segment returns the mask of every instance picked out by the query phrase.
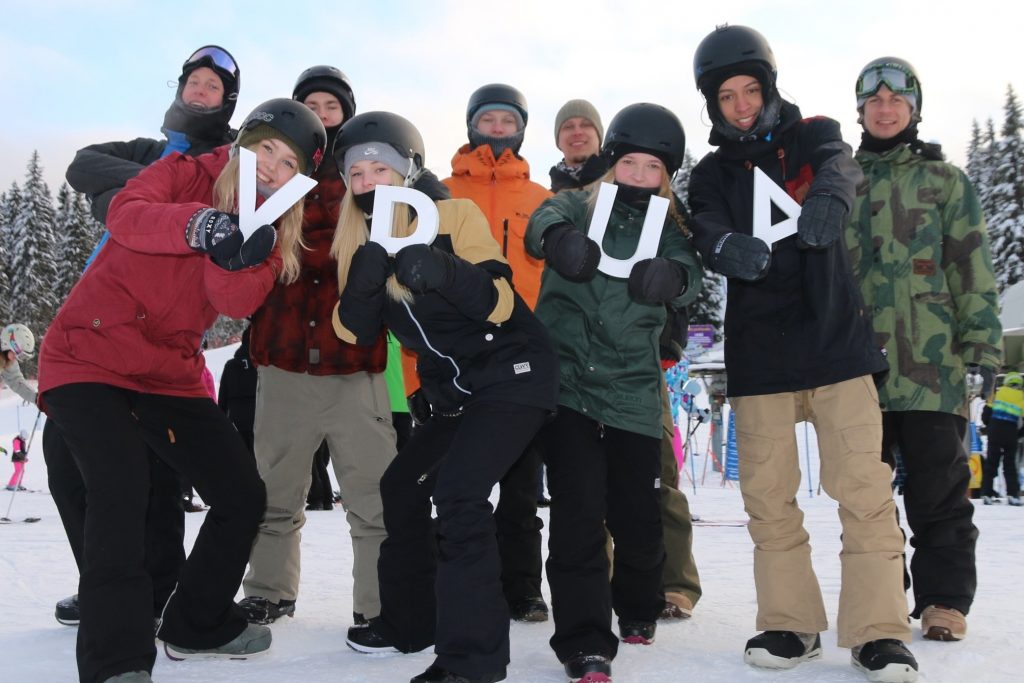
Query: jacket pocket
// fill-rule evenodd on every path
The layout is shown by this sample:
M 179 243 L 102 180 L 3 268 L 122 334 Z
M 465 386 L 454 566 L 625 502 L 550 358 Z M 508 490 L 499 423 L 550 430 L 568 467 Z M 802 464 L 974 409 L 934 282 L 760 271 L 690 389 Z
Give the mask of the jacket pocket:
M 750 433 L 737 430 L 738 453 L 740 462 L 747 461 L 755 463 L 765 463 L 770 457 L 774 448 L 774 440 Z
M 146 311 L 135 303 L 102 307 L 73 307 L 64 311 L 63 317 L 64 336 L 70 355 L 78 360 L 95 365 L 119 375 L 136 376 L 145 374 L 148 369 L 152 354 L 146 333 Z

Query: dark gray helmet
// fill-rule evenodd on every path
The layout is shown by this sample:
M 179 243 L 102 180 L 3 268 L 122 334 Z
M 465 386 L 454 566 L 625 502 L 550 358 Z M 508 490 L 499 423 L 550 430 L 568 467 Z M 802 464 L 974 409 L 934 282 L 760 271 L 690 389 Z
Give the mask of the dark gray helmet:
M 855 89 L 857 100 L 857 109 L 861 110 L 867 98 L 875 94 L 883 83 L 895 94 L 914 96 L 912 123 L 920 122 L 923 97 L 921 86 L 915 68 L 907 60 L 890 56 L 873 59 L 862 68 L 858 76 Z
M 372 142 L 384 142 L 391 146 L 402 156 L 413 161 L 417 169 L 424 169 L 425 155 L 423 140 L 417 128 L 409 121 L 403 117 L 389 112 L 377 111 L 360 114 L 343 123 L 336 140 L 333 154 L 339 168 L 343 168 L 345 152 L 353 146 Z
M 303 173 L 312 174 L 319 166 L 326 151 L 327 134 L 322 122 L 310 109 L 300 102 L 285 98 L 275 98 L 261 104 L 248 115 L 240 128 L 236 145 L 243 146 L 248 144 L 246 138 L 265 125 L 284 137 L 303 162 Z
M 623 155 L 633 152 L 644 152 L 655 156 L 662 160 L 669 175 L 673 175 L 682 164 L 685 150 L 685 134 L 681 122 L 675 114 L 663 106 L 649 103 L 636 103 L 628 106 L 615 115 L 607 129 L 602 150 L 609 158 L 613 165 Z

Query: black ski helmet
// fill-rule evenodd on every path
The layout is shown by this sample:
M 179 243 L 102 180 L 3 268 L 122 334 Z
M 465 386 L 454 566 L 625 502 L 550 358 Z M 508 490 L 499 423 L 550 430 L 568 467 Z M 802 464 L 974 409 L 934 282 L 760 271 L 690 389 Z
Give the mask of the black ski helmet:
M 356 102 L 350 81 L 342 71 L 330 65 L 317 65 L 304 70 L 299 76 L 293 89 L 293 99 L 302 102 L 310 94 L 314 92 L 326 92 L 335 96 L 340 102 L 346 121 L 354 116 L 356 111 Z
M 769 44 L 762 34 L 755 30 L 744 26 L 731 26 L 726 24 L 719 26 L 702 40 L 695 52 L 693 66 L 696 87 L 709 99 L 718 92 L 709 93 L 707 88 L 718 86 L 724 78 L 713 78 L 718 74 L 731 71 L 733 67 L 750 62 L 758 62 L 765 70 L 768 82 L 764 85 L 774 87 L 777 77 L 777 68 L 773 52 Z
M 911 63 L 901 58 L 889 56 L 884 56 L 872 60 L 862 68 L 858 75 L 855 88 L 858 111 L 862 111 L 866 99 L 877 92 L 883 83 L 895 94 L 913 94 L 915 99 L 911 121 L 912 125 L 920 121 L 923 97 L 922 89 L 915 69 Z
M 602 150 L 613 166 L 623 155 L 633 152 L 644 152 L 655 156 L 662 160 L 670 177 L 682 166 L 685 148 L 685 134 L 682 124 L 675 114 L 663 106 L 649 103 L 637 103 L 628 106 L 616 114 L 607 129 Z
M 298 156 L 302 167 L 299 171 L 310 176 L 319 166 L 326 151 L 327 134 L 324 127 L 318 116 L 302 103 L 286 98 L 276 98 L 267 101 L 255 108 L 246 118 L 240 128 L 236 146 L 245 146 L 262 139 L 280 137 Z
M 751 27 L 720 25 L 702 40 L 694 54 L 693 70 L 696 86 L 704 96 L 714 129 L 728 139 L 739 141 L 753 140 L 768 133 L 776 126 L 781 108 L 781 98 L 776 87 L 777 69 L 773 51 L 764 36 Z M 750 130 L 740 130 L 725 121 L 718 106 L 718 90 L 723 82 L 736 75 L 747 75 L 756 78 L 762 86 L 763 108 L 757 121 Z
M 190 74 L 199 67 L 206 67 L 212 69 L 221 79 L 224 90 L 223 102 L 221 109 L 226 111 L 228 120 L 233 113 L 240 88 L 240 69 L 232 55 L 225 49 L 216 45 L 207 45 L 198 49 L 186 59 L 182 66 L 176 98 L 180 100 L 181 96 Z
M 528 108 L 526 99 L 522 92 L 510 85 L 495 83 L 482 86 L 472 93 L 467 104 L 466 115 L 467 128 L 472 128 L 472 118 L 479 108 L 487 104 L 504 104 L 514 107 L 519 113 L 523 120 L 524 128 L 528 120 Z
M 410 121 L 399 115 L 390 112 L 376 111 L 360 114 L 343 123 L 336 139 L 333 154 L 335 160 L 339 168 L 343 170 L 345 153 L 353 146 L 375 142 L 385 143 L 393 147 L 398 154 L 407 159 L 411 159 L 417 171 L 424 169 L 425 155 L 423 139 L 417 128 Z

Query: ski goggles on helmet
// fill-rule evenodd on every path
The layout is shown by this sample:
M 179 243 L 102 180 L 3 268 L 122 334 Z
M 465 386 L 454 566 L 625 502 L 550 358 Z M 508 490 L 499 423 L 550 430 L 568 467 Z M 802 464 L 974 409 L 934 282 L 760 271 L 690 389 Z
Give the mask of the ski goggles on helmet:
M 915 76 L 900 65 L 888 63 L 873 66 L 861 74 L 857 81 L 856 88 L 856 95 L 858 99 L 866 98 L 875 94 L 881 85 L 885 85 L 893 94 L 906 95 L 916 95 L 918 91 L 918 84 Z
M 183 66 L 183 71 L 188 70 L 194 66 L 201 66 L 204 62 L 208 62 L 219 68 L 230 75 L 232 78 L 237 79 L 239 74 L 239 70 L 237 65 L 232 56 L 222 48 L 215 46 L 205 46 L 194 53 L 187 59 Z

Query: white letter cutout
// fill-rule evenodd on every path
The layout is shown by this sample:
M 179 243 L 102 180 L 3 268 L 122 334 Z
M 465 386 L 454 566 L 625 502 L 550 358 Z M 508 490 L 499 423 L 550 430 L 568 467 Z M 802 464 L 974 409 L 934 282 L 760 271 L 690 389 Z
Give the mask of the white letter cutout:
M 669 205 L 669 200 L 655 195 L 651 196 L 650 201 L 636 249 L 632 257 L 625 259 L 614 258 L 604 252 L 602 243 L 610 218 L 617 190 L 615 184 L 601 183 L 593 216 L 587 236 L 597 243 L 601 250 L 601 257 L 597 269 L 610 276 L 625 279 L 629 277 L 633 265 L 639 261 L 657 256 L 657 251 Z
M 439 217 L 436 205 L 426 194 L 411 188 L 396 186 L 386 186 L 378 185 L 375 189 L 375 195 L 373 209 L 373 219 L 369 239 L 383 246 L 390 255 L 394 255 L 403 247 L 416 244 L 431 244 L 437 236 L 439 224 Z M 395 237 L 391 234 L 393 219 L 393 206 L 397 203 L 404 203 L 414 207 L 417 217 L 416 231 L 406 237 Z
M 239 187 L 239 227 L 245 239 L 249 238 L 255 230 L 263 225 L 271 224 L 281 216 L 293 205 L 317 185 L 317 181 L 298 173 L 266 200 L 256 209 L 257 182 L 256 177 L 256 154 L 248 149 L 239 147 L 240 170 Z
M 760 168 L 754 167 L 753 236 L 760 239 L 770 246 L 776 242 L 797 232 L 797 220 L 801 212 L 801 206 L 767 175 Z M 771 210 L 772 202 L 788 217 L 776 224 L 772 224 Z

